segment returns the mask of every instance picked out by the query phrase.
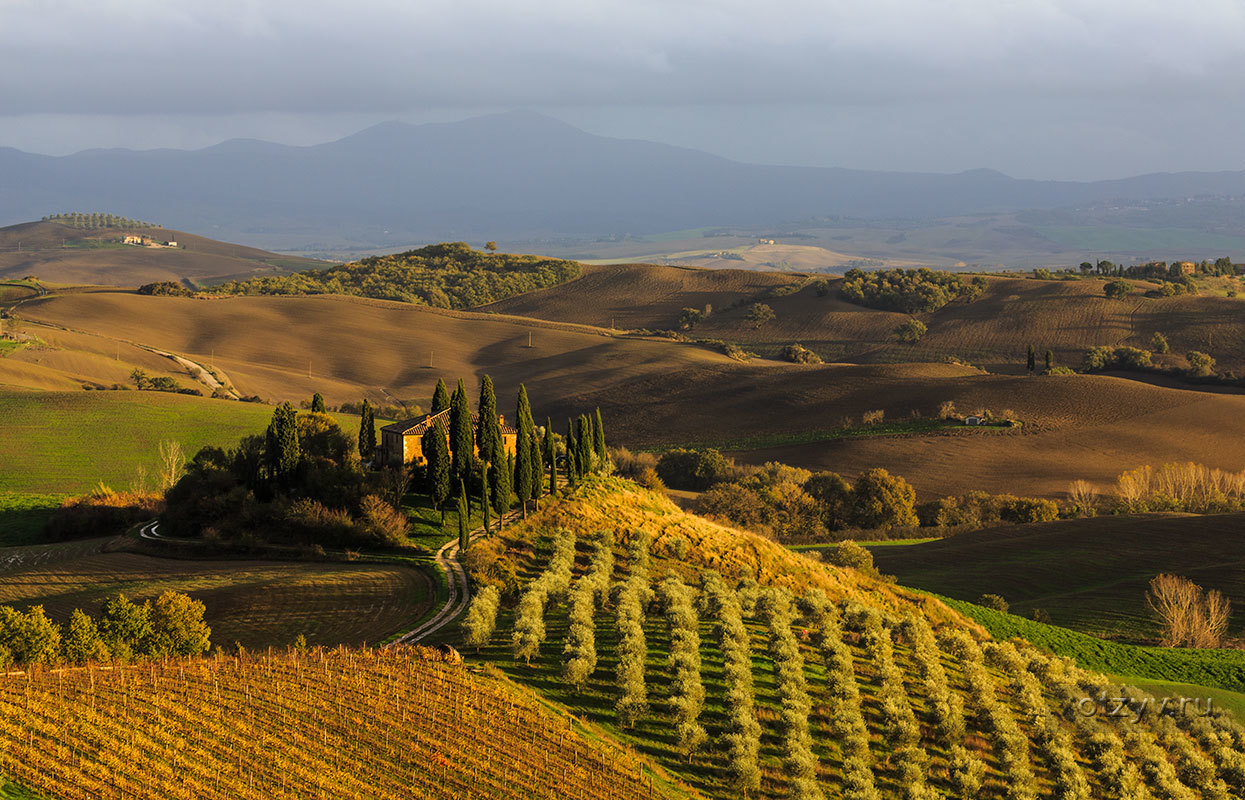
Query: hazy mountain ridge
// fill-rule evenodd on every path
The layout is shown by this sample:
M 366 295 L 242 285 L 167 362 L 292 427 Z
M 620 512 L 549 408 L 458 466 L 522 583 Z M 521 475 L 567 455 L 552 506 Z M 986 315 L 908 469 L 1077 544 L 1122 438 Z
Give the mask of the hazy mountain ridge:
M 657 232 L 720 225 L 763 225 L 823 215 L 846 215 L 864 218 L 924 218 L 1025 209 L 1050 209 L 1109 200 L 1245 194 L 1245 172 L 1163 173 L 1088 183 L 1015 179 L 986 168 L 955 174 L 910 173 L 745 164 L 694 150 L 657 143 L 596 136 L 550 118 L 524 111 L 448 123 L 418 125 L 383 123 L 335 141 L 305 148 L 237 138 L 200 150 L 93 150 L 56 158 L 0 148 L 0 225 L 18 222 L 69 208 L 107 210 L 262 246 L 284 248 L 328 240 L 383 246 L 424 240 Z

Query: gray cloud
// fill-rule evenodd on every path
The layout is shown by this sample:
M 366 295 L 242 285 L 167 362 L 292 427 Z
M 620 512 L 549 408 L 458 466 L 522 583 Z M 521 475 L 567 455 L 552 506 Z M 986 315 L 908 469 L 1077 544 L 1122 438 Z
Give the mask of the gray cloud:
M 990 166 L 1023 176 L 1098 177 L 1161 169 L 1224 168 L 1245 164 L 1245 148 L 1219 129 L 1241 122 L 1245 74 L 1235 67 L 1245 55 L 1245 5 L 1235 0 L 1195 0 L 1179 4 L 1154 0 L 770 0 L 534 0 L 528 4 L 487 0 L 366 0 L 349 4 L 309 0 L 0 0 L 0 143 L 57 153 L 90 145 L 201 146 L 239 134 L 306 144 L 333 138 L 382 119 L 436 120 L 513 107 L 541 108 L 599 133 L 661 139 L 754 161 L 943 170 Z

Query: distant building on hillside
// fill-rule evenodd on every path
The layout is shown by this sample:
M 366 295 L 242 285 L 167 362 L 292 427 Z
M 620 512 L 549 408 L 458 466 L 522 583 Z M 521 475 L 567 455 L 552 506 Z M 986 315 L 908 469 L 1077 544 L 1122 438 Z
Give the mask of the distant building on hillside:
M 1190 261 L 1183 261 L 1176 264 L 1181 275 L 1194 275 L 1197 269 L 1197 264 Z
M 381 463 L 395 465 L 412 463 L 422 466 L 425 462 L 422 450 L 422 436 L 436 425 L 438 421 L 442 421 L 448 434 L 450 426 L 450 411 L 446 409 L 435 415 L 427 414 L 417 418 L 387 425 L 381 429 L 381 435 L 379 459 Z M 501 429 L 504 451 L 512 454 L 516 452 L 517 440 L 517 429 L 504 423 L 504 415 L 499 414 L 498 418 Z M 478 416 L 473 413 L 471 418 L 473 431 L 478 423 Z
M 178 247 L 178 243 L 175 241 L 168 241 L 164 243 L 164 246 L 168 247 L 172 247 L 174 248 Z
M 964 418 L 964 424 L 972 426 L 978 426 L 984 424 L 984 419 L 982 416 L 974 415 L 969 415 Z
M 140 245 L 140 246 L 148 244 L 150 240 L 145 236 L 130 234 L 126 234 L 123 239 L 123 243 L 129 245 Z

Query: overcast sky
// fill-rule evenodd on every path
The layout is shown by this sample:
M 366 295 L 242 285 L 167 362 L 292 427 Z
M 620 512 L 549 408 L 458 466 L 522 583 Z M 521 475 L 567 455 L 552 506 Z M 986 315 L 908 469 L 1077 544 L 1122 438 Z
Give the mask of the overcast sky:
M 776 0 L 400 0 L 333 3 L 311 0 L 0 0 L 0 145 L 56 155 L 91 147 L 203 147 L 231 137 L 255 137 L 301 145 L 334 139 L 382 120 L 444 121 L 518 107 L 545 112 L 595 133 L 683 144 L 745 161 L 945 172 L 989 166 L 1019 177 L 1090 179 L 1182 169 L 1245 169 L 1245 4 L 1240 0 Z

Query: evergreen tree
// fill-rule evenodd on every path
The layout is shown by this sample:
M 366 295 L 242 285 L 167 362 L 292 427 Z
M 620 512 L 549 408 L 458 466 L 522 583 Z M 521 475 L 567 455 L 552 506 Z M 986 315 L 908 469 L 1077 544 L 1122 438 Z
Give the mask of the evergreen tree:
M 503 461 L 503 447 L 500 429 L 498 411 L 493 381 L 490 376 L 486 375 L 482 379 L 478 411 L 476 438 L 480 459 L 489 465 L 496 466 Z
M 488 462 L 481 462 L 481 490 L 480 502 L 483 519 L 483 525 L 486 536 L 491 534 L 490 520 L 489 477 L 490 466 Z
M 427 463 L 426 474 L 428 492 L 441 514 L 442 527 L 445 522 L 445 503 L 449 497 L 451 489 L 451 468 L 447 431 L 443 420 L 439 420 L 421 438 L 422 451 Z
M 460 490 L 458 494 L 457 509 L 459 536 L 459 545 L 460 553 L 468 548 L 469 540 L 469 506 L 465 481 L 460 478 Z
M 596 407 L 593 419 L 593 448 L 599 464 L 603 468 L 608 461 L 608 456 L 605 439 L 603 423 L 599 407 Z
M 500 463 L 492 467 L 490 474 L 491 481 L 490 492 L 493 508 L 497 514 L 499 530 L 504 520 L 504 514 L 509 510 L 513 494 L 512 481 L 514 466 L 514 456 L 507 452 Z
M 473 453 L 474 445 L 469 405 L 464 384 L 461 378 L 451 400 L 450 425 L 450 437 L 453 475 L 465 481 L 473 470 L 474 457 Z
M 556 448 L 551 423 L 551 419 L 547 418 L 545 429 L 544 448 L 544 457 L 548 467 L 548 490 L 550 495 L 556 495 L 557 491 L 557 479 Z
M 1027 351 L 1027 371 L 1031 374 L 1035 371 L 1036 363 L 1036 355 L 1034 345 L 1030 344 Z
M 451 407 L 451 402 L 449 393 L 443 379 L 438 379 L 432 401 L 431 412 L 432 416 Z
M 1045 351 L 1045 368 L 1047 372 L 1053 369 L 1054 363 L 1054 353 L 1049 349 Z
M 517 430 L 514 479 L 514 489 L 522 508 L 524 518 L 526 518 L 528 500 L 532 498 L 534 472 L 532 458 L 533 449 L 532 444 L 535 437 L 534 424 L 531 417 L 530 403 L 525 387 L 521 384 L 519 388 L 516 413 Z
M 373 408 L 368 400 L 364 399 L 362 404 L 360 429 L 358 441 L 358 447 L 361 458 L 365 461 L 369 461 L 373 458 L 376 448 L 376 433 Z
M 576 462 L 577 448 L 572 419 L 567 419 L 567 433 L 565 438 L 566 464 L 567 477 L 569 485 L 573 487 L 577 484 L 579 476 L 579 466 Z
M 311 401 L 310 409 L 312 413 L 326 413 L 327 411 L 324 399 L 321 393 L 317 392 L 313 394 Z
M 300 447 L 297 435 L 296 413 L 292 405 L 287 402 L 276 408 L 266 433 L 267 459 L 271 477 L 279 483 L 288 484 L 301 459 Z
M 594 465 L 592 451 L 593 435 L 588 417 L 581 414 L 577 420 L 575 441 L 576 447 L 576 460 L 578 473 L 581 478 L 594 470 Z
M 542 457 L 542 442 L 539 432 L 533 424 L 533 434 L 529 449 L 529 462 L 531 466 L 532 476 L 530 496 L 535 505 L 535 509 L 539 512 L 539 499 L 542 493 L 543 484 Z

